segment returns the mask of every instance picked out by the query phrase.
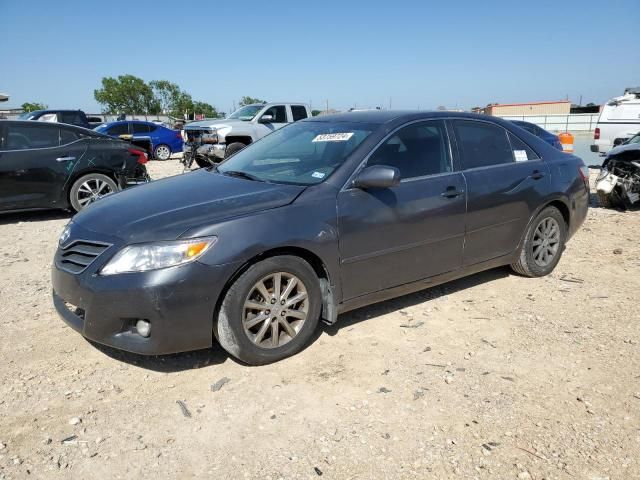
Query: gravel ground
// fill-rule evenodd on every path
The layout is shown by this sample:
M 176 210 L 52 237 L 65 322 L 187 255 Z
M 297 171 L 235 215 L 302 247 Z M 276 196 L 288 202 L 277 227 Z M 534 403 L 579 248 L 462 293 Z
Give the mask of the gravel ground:
M 592 208 L 585 224 L 569 244 L 557 269 L 549 277 L 527 280 L 503 267 L 434 288 L 342 315 L 335 327 L 322 326 L 312 344 L 297 356 L 266 367 L 246 367 L 232 360 L 220 348 L 164 357 L 141 357 L 90 344 L 62 323 L 51 306 L 49 270 L 57 239 L 70 215 L 58 212 L 0 216 L 0 321 L 3 327 L 0 354 L 0 478 L 183 478 L 208 476 L 218 478 L 336 478 L 621 479 L 640 478 L 640 371 L 638 311 L 640 284 L 640 212 L 622 212 Z M 181 173 L 178 161 L 149 164 L 153 178 Z

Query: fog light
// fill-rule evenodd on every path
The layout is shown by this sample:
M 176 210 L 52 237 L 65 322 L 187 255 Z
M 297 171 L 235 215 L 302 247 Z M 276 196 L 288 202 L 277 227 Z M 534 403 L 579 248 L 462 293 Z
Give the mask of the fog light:
M 143 337 L 149 337 L 151 328 L 150 322 L 145 320 L 138 320 L 136 324 L 136 328 L 138 333 Z

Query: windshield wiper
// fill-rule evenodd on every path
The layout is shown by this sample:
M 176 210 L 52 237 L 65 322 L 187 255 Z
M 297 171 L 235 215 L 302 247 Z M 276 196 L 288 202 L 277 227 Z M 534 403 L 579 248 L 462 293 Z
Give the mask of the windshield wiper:
M 262 181 L 261 179 L 255 176 L 242 171 L 229 170 L 223 171 L 217 169 L 217 172 L 226 175 L 235 177 L 242 178 L 253 181 Z

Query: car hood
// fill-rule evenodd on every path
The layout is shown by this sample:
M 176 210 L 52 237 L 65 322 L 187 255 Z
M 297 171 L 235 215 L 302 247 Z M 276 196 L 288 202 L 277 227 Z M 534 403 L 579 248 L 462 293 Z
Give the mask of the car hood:
M 207 120 L 189 123 L 184 128 L 185 130 L 205 128 L 214 128 L 219 129 L 231 127 L 235 125 L 245 125 L 249 122 L 235 119 L 220 119 L 218 120 Z
M 628 155 L 631 156 L 640 154 L 640 143 L 636 143 L 632 144 L 620 145 L 616 147 L 611 149 L 607 154 L 607 158 L 620 156 L 625 157 Z
M 208 169 L 201 169 L 194 172 L 156 181 L 129 189 L 101 199 L 74 217 L 73 221 L 83 228 L 107 236 L 114 236 L 128 243 L 175 239 L 188 230 L 198 226 L 209 225 L 232 217 L 288 205 L 306 188 L 301 186 L 274 184 L 225 176 Z

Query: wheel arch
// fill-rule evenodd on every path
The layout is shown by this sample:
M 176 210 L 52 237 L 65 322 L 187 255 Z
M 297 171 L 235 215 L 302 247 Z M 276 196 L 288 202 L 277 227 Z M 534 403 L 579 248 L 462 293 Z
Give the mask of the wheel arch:
M 567 230 L 568 231 L 571 224 L 571 218 L 570 209 L 568 204 L 568 200 L 561 197 L 550 198 L 533 212 L 526 226 L 521 235 L 521 238 L 515 251 L 515 253 L 519 252 L 525 240 L 526 235 L 533 221 L 541 211 L 550 206 L 557 208 L 563 216 Z
M 254 256 L 241 265 L 230 277 L 226 282 L 216 302 L 213 318 L 213 323 L 216 319 L 223 301 L 229 289 L 242 274 L 255 264 L 269 258 L 286 255 L 293 256 L 300 258 L 309 264 L 316 274 L 319 280 L 322 296 L 322 300 L 321 319 L 330 324 L 335 323 L 337 316 L 337 306 L 335 303 L 334 291 L 331 287 L 331 281 L 329 272 L 323 260 L 315 253 L 305 248 L 292 246 L 284 246 L 266 250 Z
M 229 145 L 233 143 L 242 143 L 246 145 L 250 145 L 253 141 L 252 137 L 248 135 L 230 135 L 232 136 L 227 136 L 225 137 L 225 141 L 226 145 Z

